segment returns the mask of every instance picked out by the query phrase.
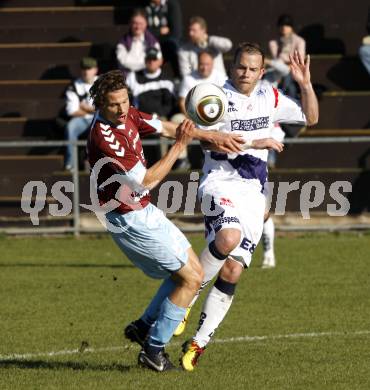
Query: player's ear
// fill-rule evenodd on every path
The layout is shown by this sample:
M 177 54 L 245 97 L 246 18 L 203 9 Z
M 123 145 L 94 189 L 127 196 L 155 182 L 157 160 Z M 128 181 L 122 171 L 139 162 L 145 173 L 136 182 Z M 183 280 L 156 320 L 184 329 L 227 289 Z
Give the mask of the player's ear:
M 260 71 L 259 79 L 263 79 L 262 78 L 265 73 L 265 69 L 263 66 Z

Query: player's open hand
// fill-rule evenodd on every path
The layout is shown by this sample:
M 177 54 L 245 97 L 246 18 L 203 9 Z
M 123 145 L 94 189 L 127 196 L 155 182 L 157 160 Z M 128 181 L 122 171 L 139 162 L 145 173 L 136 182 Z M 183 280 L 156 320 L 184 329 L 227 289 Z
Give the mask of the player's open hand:
M 228 133 L 216 131 L 212 131 L 212 137 L 210 142 L 219 152 L 226 153 L 237 153 L 242 151 L 243 149 L 244 140 L 242 136 L 238 134 Z
M 311 81 L 310 70 L 310 57 L 308 54 L 305 62 L 303 55 L 296 50 L 293 55 L 291 54 L 289 55 L 290 61 L 290 68 L 293 79 L 301 86 L 304 87 L 310 85 Z
M 182 146 L 186 146 L 192 141 L 194 134 L 195 128 L 194 124 L 191 120 L 187 119 L 186 119 L 177 127 L 176 132 L 176 142 L 180 143 Z
M 284 145 L 280 142 L 279 142 L 272 138 L 264 138 L 262 139 L 257 139 L 252 141 L 252 148 L 257 149 L 272 149 L 280 153 L 281 152 L 283 151 Z

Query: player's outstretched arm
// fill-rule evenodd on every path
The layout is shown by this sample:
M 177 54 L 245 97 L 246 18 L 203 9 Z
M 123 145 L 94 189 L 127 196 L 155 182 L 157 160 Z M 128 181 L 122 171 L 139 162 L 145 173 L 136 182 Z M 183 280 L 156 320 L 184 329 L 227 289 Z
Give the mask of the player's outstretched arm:
M 300 88 L 301 94 L 301 98 L 302 108 L 307 120 L 307 125 L 312 126 L 318 122 L 319 114 L 318 102 L 311 82 L 310 67 L 310 56 L 308 55 L 305 63 L 303 56 L 296 50 L 293 55 L 290 55 L 290 65 L 291 73 L 293 78 L 298 84 Z
M 170 171 L 183 150 L 187 147 L 187 145 L 191 142 L 194 131 L 194 124 L 189 120 L 184 120 L 176 129 L 176 141 L 169 150 L 163 157 L 147 170 L 142 183 L 143 186 L 148 189 L 152 189 L 161 182 Z
M 219 152 L 226 153 L 237 153 L 243 150 L 243 145 L 245 141 L 242 136 L 235 134 L 229 133 L 225 133 L 215 130 L 205 130 L 194 128 L 193 138 L 198 140 L 207 145 L 207 149 L 211 149 Z M 167 121 L 162 121 L 163 128 L 162 132 L 162 136 L 169 138 L 175 138 L 176 130 L 176 126 L 174 123 Z

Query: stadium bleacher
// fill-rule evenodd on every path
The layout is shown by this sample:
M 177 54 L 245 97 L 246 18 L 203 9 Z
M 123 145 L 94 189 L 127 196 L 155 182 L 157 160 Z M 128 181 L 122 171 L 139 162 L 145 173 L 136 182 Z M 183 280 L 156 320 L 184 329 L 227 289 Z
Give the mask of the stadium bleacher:
M 127 29 L 127 21 L 132 8 L 145 4 L 143 0 L 111 1 L 35 0 L 2 1 L 0 14 L 0 141 L 63 139 L 55 126 L 55 119 L 63 105 L 62 94 L 71 77 L 77 76 L 81 57 L 88 55 L 98 58 L 100 70 L 105 71 L 115 67 L 114 47 L 118 39 Z M 319 7 L 320 1 L 312 1 L 309 6 L 299 4 L 288 10 L 300 22 L 296 29 L 306 38 L 312 58 L 312 78 L 320 100 L 320 120 L 317 126 L 306 130 L 303 136 L 358 136 L 370 134 L 370 78 L 357 57 L 357 49 L 365 32 L 363 17 L 367 8 L 365 1 L 358 2 L 354 13 L 351 17 L 340 7 L 334 11 L 334 18 L 328 13 L 316 14 L 313 9 Z M 347 180 L 355 184 L 354 191 L 368 193 L 367 201 L 359 208 L 353 203 L 352 210 L 370 211 L 370 192 L 365 180 L 360 180 L 369 170 L 369 143 L 354 143 L 348 144 L 332 143 L 330 144 L 292 145 L 279 157 L 276 169 L 272 170 L 270 180 L 292 181 L 297 180 L 322 180 L 325 184 L 337 180 Z M 61 148 L 14 147 L 0 150 L 0 226 L 32 226 L 19 206 L 23 187 L 28 180 L 45 180 L 49 189 L 56 180 L 71 180 L 71 173 L 63 171 L 63 153 Z M 198 0 L 196 12 L 194 6 L 182 0 L 184 21 L 194 14 L 205 16 L 209 22 L 209 29 L 212 33 L 229 36 L 233 41 L 254 40 L 265 44 L 274 35 L 276 16 L 287 9 L 282 8 L 286 4 L 292 6 L 291 2 L 283 1 L 269 9 L 267 13 L 257 7 L 258 1 L 249 2 L 249 7 L 257 6 L 252 18 L 234 13 L 228 16 L 227 9 L 229 2 L 220 0 L 212 2 L 212 11 L 207 0 Z M 81 202 L 88 202 L 89 180 L 87 174 L 80 172 Z M 46 215 L 41 224 L 68 225 L 71 220 L 65 219 L 54 220 Z M 299 206 L 295 198 L 288 202 L 288 211 L 297 211 Z M 176 177 L 186 182 L 189 176 L 176 173 L 170 179 Z M 245 3 L 240 0 L 232 4 L 245 10 Z M 352 199 L 355 203 L 357 198 L 355 193 Z M 50 196 L 46 202 L 54 202 Z M 230 62 L 231 55 L 225 59 Z

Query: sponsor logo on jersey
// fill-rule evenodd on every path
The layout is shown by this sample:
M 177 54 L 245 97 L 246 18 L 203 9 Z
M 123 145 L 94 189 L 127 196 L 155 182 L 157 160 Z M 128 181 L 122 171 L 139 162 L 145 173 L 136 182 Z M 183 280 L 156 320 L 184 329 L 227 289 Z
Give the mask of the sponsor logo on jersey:
M 257 92 L 257 96 L 260 96 L 265 94 L 266 93 L 266 89 L 259 89 Z
M 220 205 L 226 205 L 224 206 L 234 207 L 233 202 L 229 199 L 223 197 L 221 198 L 220 199 Z
M 221 229 L 222 225 L 226 224 L 235 223 L 240 223 L 239 218 L 237 217 L 223 217 L 216 219 L 213 223 L 213 228 L 216 233 Z
M 229 101 L 228 104 L 228 112 L 236 112 L 238 111 L 236 107 L 235 108 L 235 103 L 231 101 Z
M 258 130 L 264 128 L 268 128 L 269 126 L 269 116 L 264 116 L 266 117 L 261 117 L 245 120 L 231 120 L 231 129 L 233 130 L 250 131 Z

